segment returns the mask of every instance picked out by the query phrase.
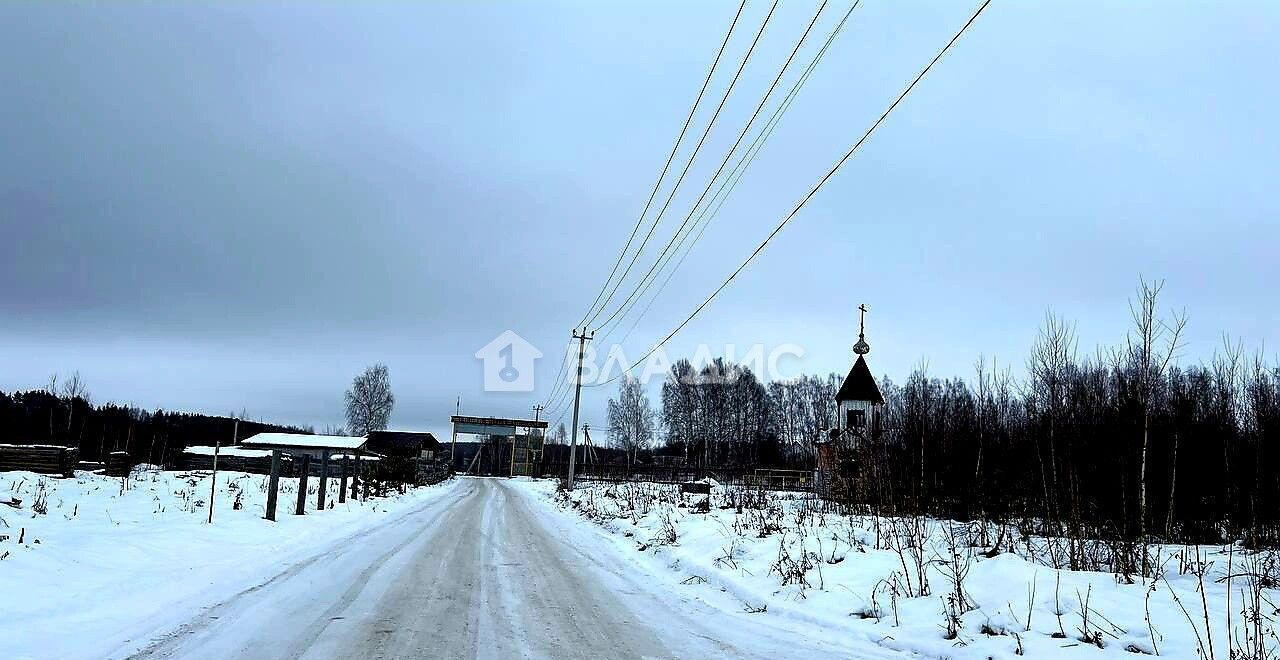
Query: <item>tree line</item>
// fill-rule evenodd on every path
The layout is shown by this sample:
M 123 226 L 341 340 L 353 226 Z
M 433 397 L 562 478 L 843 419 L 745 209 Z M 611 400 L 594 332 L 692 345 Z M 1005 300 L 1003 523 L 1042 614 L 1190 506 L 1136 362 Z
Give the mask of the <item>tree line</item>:
M 620 381 L 617 395 L 608 399 L 608 434 L 613 446 L 626 452 L 629 463 L 641 457 L 666 456 L 692 467 L 786 467 L 802 469 L 813 468 L 814 444 L 835 421 L 834 397 L 843 377 L 835 372 L 824 377 L 804 376 L 792 380 L 763 383 L 749 367 L 717 357 L 699 368 L 686 358 L 673 363 L 661 388 L 659 407 L 654 407 L 638 380 L 628 376 Z M 563 427 L 551 430 L 550 442 L 560 441 L 566 434 Z
M 8 393 L 0 392 L 0 444 L 47 444 L 79 448 L 81 461 L 102 461 L 111 452 L 126 451 L 134 462 L 172 466 L 185 448 L 191 446 L 210 446 L 217 442 L 227 445 L 261 432 L 283 432 L 310 433 L 313 429 L 259 422 L 241 419 L 236 431 L 236 415 L 221 416 L 160 410 L 148 411 L 137 407 L 112 403 L 94 404 L 84 389 L 70 391 L 57 387 L 55 379 L 53 386 L 45 389 Z
M 1280 546 L 1280 366 L 1227 341 L 1207 364 L 1177 365 L 1186 319 L 1181 314 L 1159 315 L 1160 283 L 1141 282 L 1131 305 L 1131 329 L 1118 345 L 1083 355 L 1078 348 L 1074 324 L 1048 313 L 1019 377 L 980 357 L 970 378 L 935 376 L 923 362 L 900 385 L 883 376 L 878 382 L 886 402 L 878 425 L 854 442 L 853 457 L 843 465 L 851 499 L 893 513 L 921 513 L 957 519 L 1035 520 L 1044 532 L 1082 537 L 1205 542 L 1241 537 L 1254 546 Z M 836 424 L 834 396 L 843 375 L 812 376 L 764 385 L 748 368 L 716 360 L 699 369 L 683 359 L 671 367 L 648 425 L 633 420 L 649 406 L 644 390 L 630 380 L 610 403 L 610 436 L 619 447 L 681 457 L 686 464 L 703 467 L 814 467 L 814 443 Z
M 6 393 L 0 390 L 0 444 L 46 444 L 78 448 L 83 461 L 103 461 L 110 452 L 126 451 L 133 461 L 170 467 L 188 446 L 229 445 L 262 432 L 315 433 L 314 427 L 283 425 L 247 420 L 244 413 L 223 416 L 161 410 L 148 411 L 138 407 L 112 403 L 94 404 L 83 380 L 78 372 L 65 379 L 53 375 L 44 389 Z M 355 377 L 345 396 L 346 427 L 326 428 L 325 435 L 345 435 L 350 431 L 362 436 L 371 431 L 387 428 L 394 403 L 387 366 L 377 363 Z

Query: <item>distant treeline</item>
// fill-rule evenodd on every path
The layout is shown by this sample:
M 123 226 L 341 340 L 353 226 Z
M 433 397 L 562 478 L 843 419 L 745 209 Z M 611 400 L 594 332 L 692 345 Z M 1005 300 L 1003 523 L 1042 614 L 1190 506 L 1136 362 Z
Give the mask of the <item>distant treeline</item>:
M 878 423 L 860 437 L 848 439 L 853 453 L 843 466 L 851 500 L 890 513 L 925 513 L 947 518 L 1033 521 L 1036 529 L 1055 536 L 1200 542 L 1240 538 L 1255 546 L 1280 546 L 1280 366 L 1229 342 L 1205 365 L 1177 366 L 1184 318 L 1161 318 L 1155 307 L 1160 287 L 1143 282 L 1132 305 L 1133 328 L 1118 346 L 1081 357 L 1072 324 L 1050 313 L 1025 363 L 1025 376 L 1016 381 L 1009 370 L 978 359 L 973 378 L 935 378 L 922 364 L 900 385 L 883 376 L 878 382 L 886 402 Z M 656 453 L 678 455 L 694 466 L 752 466 L 812 468 L 815 442 L 836 425 L 834 395 L 842 377 L 838 374 L 763 385 L 748 369 L 718 361 L 698 369 L 683 360 L 674 364 L 662 389 L 654 442 Z
M 1280 538 L 1280 368 L 1229 346 L 1206 366 L 1148 366 L 1124 349 L 1078 359 L 1069 327 L 1058 320 L 1051 320 L 1032 353 L 1025 382 L 1015 383 L 1006 371 L 980 370 L 973 380 L 935 378 L 918 368 L 902 386 L 881 382 L 886 401 L 882 425 L 857 443 L 856 458 L 850 467 L 857 500 L 902 513 L 922 512 L 949 518 L 1011 520 L 1033 516 L 1047 524 L 1046 530 L 1076 537 L 1215 542 L 1241 537 L 1254 546 L 1276 546 Z
M 0 392 L 0 444 L 50 444 L 79 448 L 81 460 L 98 461 L 112 451 L 127 451 L 135 462 L 172 465 L 187 446 L 213 445 L 216 440 L 225 445 L 232 442 L 235 418 L 158 410 L 150 412 L 135 407 L 112 404 L 93 405 L 82 391 L 66 394 L 35 390 L 10 394 Z M 263 431 L 312 432 L 311 429 L 240 420 L 237 438 L 243 439 Z

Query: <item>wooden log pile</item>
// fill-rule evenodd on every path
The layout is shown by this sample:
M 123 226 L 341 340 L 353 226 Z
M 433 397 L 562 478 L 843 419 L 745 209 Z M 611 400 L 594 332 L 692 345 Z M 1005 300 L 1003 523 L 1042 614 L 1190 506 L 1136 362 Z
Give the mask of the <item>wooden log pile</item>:
M 105 472 L 106 476 L 115 477 L 127 477 L 130 473 L 134 464 L 132 459 L 127 452 L 119 451 L 109 453 L 105 462 Z
M 256 474 L 270 474 L 271 469 L 271 459 L 270 455 L 259 457 L 249 457 L 230 455 L 219 455 L 218 460 L 218 470 L 235 471 Z M 213 469 L 213 456 L 205 454 L 182 453 L 179 462 L 179 470 L 199 470 L 208 471 Z M 282 458 L 282 474 L 292 475 L 292 458 L 286 454 Z
M 452 473 L 450 466 L 444 463 L 434 461 L 427 459 L 422 459 L 418 461 L 416 479 L 416 485 L 429 485 L 439 483 L 449 478 Z
M 79 457 L 79 450 L 75 448 L 47 445 L 0 445 L 0 471 L 25 471 L 69 477 L 73 476 Z

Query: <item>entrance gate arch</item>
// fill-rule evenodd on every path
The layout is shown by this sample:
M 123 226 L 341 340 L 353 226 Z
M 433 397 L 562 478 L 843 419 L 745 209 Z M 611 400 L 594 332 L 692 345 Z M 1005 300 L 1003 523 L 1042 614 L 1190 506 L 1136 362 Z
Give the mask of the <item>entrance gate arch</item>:
M 491 446 L 488 462 L 481 462 L 481 456 L 485 449 L 484 444 L 467 471 L 471 473 L 471 467 L 479 467 L 484 473 L 500 476 L 535 476 L 535 471 L 541 462 L 548 421 L 510 418 L 452 415 L 451 420 L 452 431 L 450 460 L 452 464 L 456 459 L 457 435 L 462 434 L 489 437 Z

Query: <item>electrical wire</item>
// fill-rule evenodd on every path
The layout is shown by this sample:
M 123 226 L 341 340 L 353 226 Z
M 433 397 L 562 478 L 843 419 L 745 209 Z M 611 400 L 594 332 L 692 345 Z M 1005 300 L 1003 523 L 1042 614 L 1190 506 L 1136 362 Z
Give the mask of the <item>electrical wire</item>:
M 729 27 L 676 140 L 644 207 L 623 249 L 620 253 L 606 281 L 576 327 L 581 327 L 586 324 L 586 318 L 590 316 L 616 274 L 619 266 L 626 255 L 664 179 L 690 125 L 730 39 L 745 7 L 747 0 L 742 1 Z
M 690 322 L 704 309 L 761 253 L 768 243 L 782 231 L 807 203 L 861 147 L 934 66 L 972 25 L 992 0 L 985 0 L 967 21 L 894 100 L 889 106 L 852 146 L 800 200 L 750 255 L 700 304 L 678 325 L 639 359 L 633 362 L 618 375 L 605 381 L 586 386 L 591 387 L 606 385 L 624 375 L 648 358 Z
M 553 381 L 553 386 L 546 399 L 542 403 L 545 409 L 555 396 L 561 385 L 561 379 L 567 367 L 568 358 L 571 353 L 573 340 L 571 338 L 566 345 L 564 354 L 561 360 L 560 367 Z
M 625 310 L 631 308 L 638 292 L 643 288 L 647 289 L 655 277 L 655 272 L 658 266 L 669 261 L 664 259 L 691 220 L 742 143 L 795 58 L 827 5 L 827 0 L 823 0 L 809 23 L 746 123 L 699 196 L 686 216 L 662 250 L 653 264 L 627 297 L 611 315 L 600 323 L 601 327 L 607 326 Z
M 843 28 L 854 10 L 859 6 L 861 0 L 855 0 L 809 63 L 743 155 L 738 161 L 688 231 L 681 236 L 674 249 L 657 269 L 659 276 L 697 228 L 697 234 L 684 252 L 675 266 L 618 343 L 624 343 L 681 266 L 712 220 L 716 217 L 749 166 L 756 158 L 801 89 Z M 624 319 L 658 278 L 656 274 L 643 288 L 617 320 Z M 607 339 L 617 327 L 616 322 L 614 326 L 601 326 L 602 340 Z
M 743 57 L 729 85 L 726 89 L 717 107 L 674 185 L 658 214 L 654 219 L 647 233 L 623 273 L 614 284 L 601 306 L 584 324 L 592 326 L 601 312 L 607 308 L 619 286 L 625 281 L 665 213 L 670 206 L 681 184 L 688 173 L 735 87 L 756 48 L 778 5 L 779 0 L 775 0 L 761 24 L 749 48 Z

